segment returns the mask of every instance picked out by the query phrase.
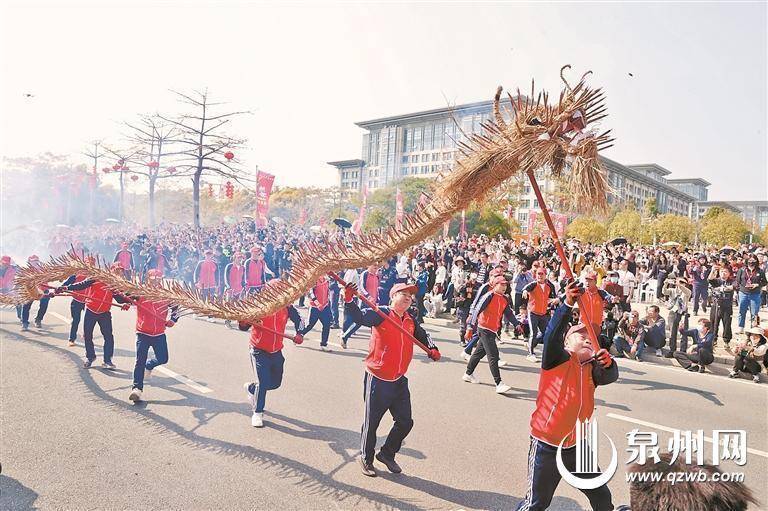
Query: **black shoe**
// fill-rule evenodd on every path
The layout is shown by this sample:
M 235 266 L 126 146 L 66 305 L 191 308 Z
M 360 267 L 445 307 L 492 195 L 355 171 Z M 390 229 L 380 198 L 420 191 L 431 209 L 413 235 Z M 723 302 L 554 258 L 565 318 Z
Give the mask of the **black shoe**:
M 87 359 L 83 364 L 83 367 L 86 368 L 90 368 L 92 365 L 94 361 L 94 360 Z
M 400 466 L 396 462 L 393 457 L 389 457 L 385 454 L 380 451 L 374 456 L 378 461 L 384 464 L 391 473 L 399 474 L 403 471 Z
M 340 329 L 340 325 L 336 324 L 332 324 L 330 328 L 333 329 Z
M 643 360 L 638 356 L 635 358 L 636 362 L 643 362 Z
M 694 364 L 688 367 L 687 370 L 693 372 L 698 372 L 699 370 L 699 366 Z
M 27 324 L 22 324 L 21 329 L 23 331 L 28 331 L 29 329 L 29 325 Z
M 358 458 L 359 463 L 361 467 L 361 470 L 363 474 L 369 477 L 376 477 L 377 474 L 372 464 L 365 460 L 363 455 L 359 455 Z
M 42 324 L 41 320 L 35 320 L 34 323 L 36 328 L 42 328 Z
M 662 356 L 665 358 L 673 358 L 673 353 L 672 351 L 668 351 Z

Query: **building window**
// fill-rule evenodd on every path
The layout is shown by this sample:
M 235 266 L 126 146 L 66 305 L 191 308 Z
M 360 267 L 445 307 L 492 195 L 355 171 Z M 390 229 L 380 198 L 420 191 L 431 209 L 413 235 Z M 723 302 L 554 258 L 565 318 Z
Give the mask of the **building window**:
M 431 159 L 433 161 L 438 161 L 439 159 L 439 153 L 433 153 Z
M 437 171 L 438 167 L 437 165 L 431 165 L 431 172 L 433 172 L 433 173 Z
M 522 223 L 523 222 L 527 222 L 528 214 L 527 212 L 519 212 L 518 215 L 518 221 Z
M 419 156 L 417 155 L 412 155 L 411 158 L 411 162 L 414 163 L 418 162 L 419 160 Z
M 533 208 L 539 208 L 539 204 L 537 199 L 533 199 Z
M 408 163 L 409 159 L 410 158 L 406 155 L 401 157 L 401 163 Z
M 425 162 L 429 161 L 429 156 L 428 154 L 424 154 L 422 155 L 421 156 L 421 162 Z
M 527 208 L 526 209 L 530 207 L 530 200 L 528 199 L 523 199 L 525 200 L 521 200 L 520 203 L 519 207 L 523 208 Z

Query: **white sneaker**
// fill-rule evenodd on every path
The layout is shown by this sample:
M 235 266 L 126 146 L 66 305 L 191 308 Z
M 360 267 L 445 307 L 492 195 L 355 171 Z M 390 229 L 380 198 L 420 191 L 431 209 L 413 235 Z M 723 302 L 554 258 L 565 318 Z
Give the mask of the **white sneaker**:
M 250 403 L 252 409 L 255 408 L 256 402 L 256 396 L 250 392 L 249 388 L 251 384 L 250 382 L 246 382 L 243 386 L 247 394 L 249 403 Z
M 657 349 L 656 352 L 656 356 L 659 357 L 663 356 L 663 353 L 661 349 Z
M 754 375 L 752 381 L 755 383 L 760 383 L 760 380 L 759 375 Z
M 512 387 L 502 382 L 498 384 L 497 383 L 495 392 L 498 394 L 502 394 L 510 390 L 511 390 Z
M 538 362 L 538 359 L 536 355 L 534 354 L 530 354 L 526 356 L 526 360 L 527 360 L 534 363 Z
M 498 363 L 498 367 L 503 367 L 507 365 L 507 361 L 503 360 L 499 360 Z
M 264 426 L 263 419 L 263 413 L 260 413 L 254 412 L 252 416 L 251 423 L 253 427 L 255 427 L 260 428 Z
M 133 388 L 129 396 L 129 400 L 133 402 L 137 402 L 141 400 L 142 392 L 142 390 L 137 388 Z
M 471 357 L 469 354 L 467 354 L 463 349 L 461 352 L 461 358 L 466 361 L 469 361 Z
M 475 384 L 480 383 L 480 380 L 472 374 L 473 375 L 467 374 L 466 373 L 462 376 L 462 380 L 469 383 Z

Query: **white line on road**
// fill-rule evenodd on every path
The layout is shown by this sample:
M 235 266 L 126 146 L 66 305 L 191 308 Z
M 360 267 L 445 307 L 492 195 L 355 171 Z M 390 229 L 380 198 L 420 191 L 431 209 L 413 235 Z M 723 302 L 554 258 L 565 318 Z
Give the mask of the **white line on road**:
M 672 433 L 681 430 L 637 419 L 613 413 L 607 413 L 605 416 L 618 420 L 652 428 Z M 768 458 L 768 452 L 763 451 L 751 448 L 747 448 L 747 452 L 763 457 Z M 704 442 L 713 443 L 712 439 L 708 437 L 704 437 Z
M 155 370 L 176 380 L 203 394 L 214 392 L 211 388 L 202 385 L 163 366 L 157 366 Z M 51 314 L 67 324 L 71 324 L 71 320 L 55 312 L 51 311 Z M 83 346 L 83 344 L 78 341 L 77 345 Z

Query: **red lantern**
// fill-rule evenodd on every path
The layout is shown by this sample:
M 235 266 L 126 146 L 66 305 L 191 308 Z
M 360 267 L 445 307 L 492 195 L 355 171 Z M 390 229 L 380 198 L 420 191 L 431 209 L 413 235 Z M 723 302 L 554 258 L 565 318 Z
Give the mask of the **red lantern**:
M 139 178 L 139 176 L 135 174 L 133 175 L 131 175 L 130 179 L 133 181 L 137 181 Z
M 230 151 L 229 151 L 225 153 L 224 156 L 227 160 L 231 160 L 234 158 L 234 154 Z
M 122 165 L 118 163 L 118 164 L 113 165 L 112 169 L 115 171 L 116 171 L 120 170 Z
M 125 160 L 123 159 L 119 159 L 117 163 L 118 166 L 124 166 L 125 162 Z
M 167 171 L 171 174 L 175 173 L 177 169 L 174 167 L 169 167 L 168 166 Z
M 146 165 L 149 167 L 154 169 L 159 167 L 159 162 L 155 161 L 151 161 Z
M 103 169 L 102 167 L 102 172 L 106 174 L 110 172 L 112 169 L 108 167 L 104 167 Z
M 225 185 L 225 194 L 228 199 L 232 199 L 233 197 L 234 186 L 233 185 L 230 181 L 227 181 Z
M 209 197 L 213 197 L 214 191 L 213 184 L 209 184 L 208 187 L 208 195 Z
M 129 167 L 125 165 L 124 165 L 120 167 L 120 170 L 125 172 L 129 170 Z

